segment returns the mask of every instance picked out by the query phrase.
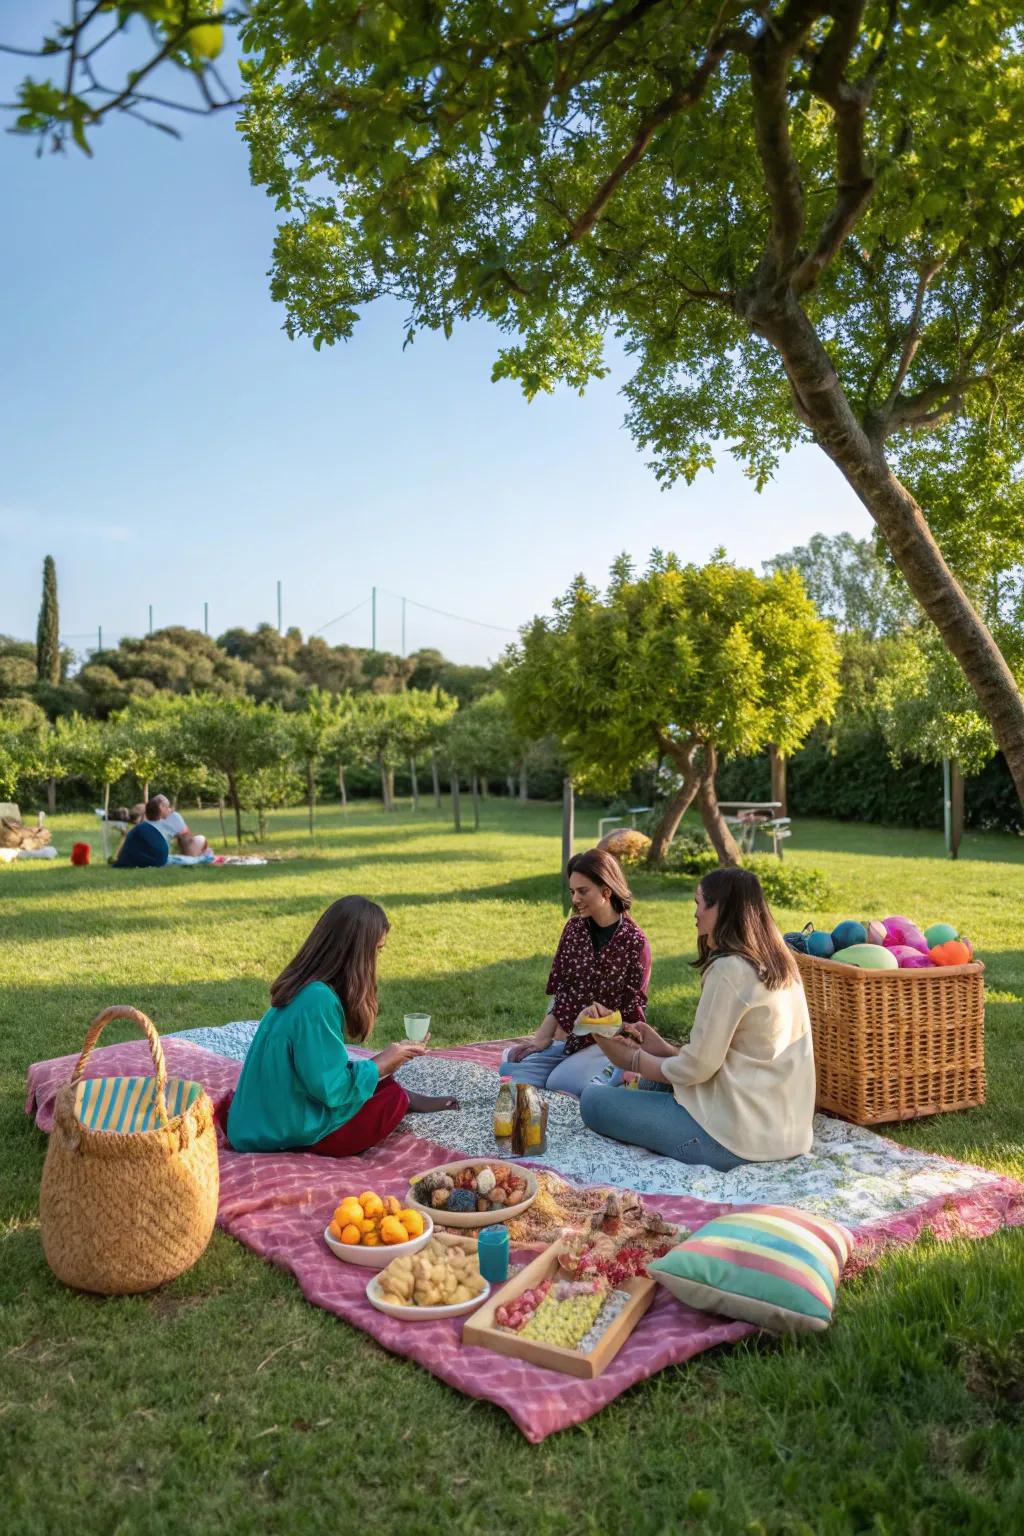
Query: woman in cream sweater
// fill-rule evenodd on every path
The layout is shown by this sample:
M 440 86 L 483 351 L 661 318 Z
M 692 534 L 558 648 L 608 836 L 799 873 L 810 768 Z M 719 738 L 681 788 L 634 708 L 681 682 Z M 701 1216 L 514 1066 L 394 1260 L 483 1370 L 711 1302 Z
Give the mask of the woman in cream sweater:
M 649 1024 L 629 1025 L 618 1038 L 596 1038 L 601 1049 L 617 1067 L 640 1073 L 643 1092 L 592 1084 L 581 1097 L 581 1118 L 594 1131 L 687 1163 L 707 1165 L 724 1172 L 748 1162 L 787 1159 L 807 1152 L 811 1148 L 815 1085 L 812 1039 L 806 1002 L 796 965 L 774 924 L 756 875 L 742 869 L 722 868 L 705 875 L 696 893 L 697 965 L 702 975 L 702 990 L 689 1042 L 680 1048 L 667 1043 Z

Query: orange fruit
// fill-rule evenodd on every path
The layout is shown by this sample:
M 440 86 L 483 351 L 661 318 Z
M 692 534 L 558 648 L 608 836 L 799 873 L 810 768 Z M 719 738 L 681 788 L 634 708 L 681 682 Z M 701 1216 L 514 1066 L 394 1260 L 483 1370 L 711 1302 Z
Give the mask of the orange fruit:
M 382 1214 L 384 1210 L 384 1206 L 380 1196 L 369 1190 L 359 1197 L 359 1203 L 364 1217 L 369 1218 Z
M 359 1222 L 363 1217 L 363 1210 L 358 1200 L 353 1197 L 346 1197 L 340 1204 L 335 1213 L 335 1218 L 343 1224 L 354 1221 Z
M 341 1241 L 342 1227 L 339 1223 L 336 1218 L 333 1218 L 329 1225 L 329 1231 L 334 1240 Z
M 401 1208 L 400 1201 L 394 1196 L 390 1195 L 383 1198 L 385 1214 L 396 1217 L 400 1216 Z
M 362 1245 L 372 1247 L 379 1246 L 381 1241 L 376 1232 L 372 1232 L 362 1237 Z
M 364 1235 L 375 1231 L 377 1224 L 373 1219 L 366 1218 L 362 1218 L 355 1223 L 359 1226 L 361 1233 Z
M 409 1240 L 422 1235 L 425 1228 L 424 1218 L 420 1212 L 412 1209 L 403 1209 L 398 1217 Z
M 350 1223 L 343 1228 L 340 1235 L 341 1242 L 347 1245 L 359 1245 L 361 1240 L 362 1235 L 359 1229 L 354 1223 Z
M 386 1215 L 381 1223 L 380 1230 L 381 1240 L 388 1245 L 403 1243 L 409 1240 L 405 1227 L 397 1217 L 392 1215 Z

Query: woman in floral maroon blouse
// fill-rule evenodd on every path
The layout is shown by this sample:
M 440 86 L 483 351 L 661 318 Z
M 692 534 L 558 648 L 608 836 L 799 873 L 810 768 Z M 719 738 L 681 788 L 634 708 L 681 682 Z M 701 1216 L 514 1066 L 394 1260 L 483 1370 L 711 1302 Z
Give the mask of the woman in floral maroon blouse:
M 567 870 L 574 912 L 562 931 L 546 990 L 554 1000 L 535 1036 L 509 1050 L 502 1068 L 514 1080 L 578 1095 L 607 1064 L 591 1037 L 572 1034 L 573 1025 L 582 1017 L 599 1017 L 619 1010 L 625 1024 L 644 1022 L 652 955 L 645 935 L 629 914 L 633 898 L 617 860 L 605 850 L 594 849 L 571 858 Z

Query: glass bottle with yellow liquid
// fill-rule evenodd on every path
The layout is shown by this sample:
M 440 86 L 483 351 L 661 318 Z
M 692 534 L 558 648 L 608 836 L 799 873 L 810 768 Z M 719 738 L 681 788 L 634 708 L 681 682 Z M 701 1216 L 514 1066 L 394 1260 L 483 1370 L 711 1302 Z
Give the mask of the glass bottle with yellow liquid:
M 515 1101 L 511 1077 L 501 1076 L 499 1091 L 495 1104 L 493 1120 L 494 1136 L 498 1153 L 502 1156 L 511 1156 L 512 1148 L 513 1125 L 515 1114 Z

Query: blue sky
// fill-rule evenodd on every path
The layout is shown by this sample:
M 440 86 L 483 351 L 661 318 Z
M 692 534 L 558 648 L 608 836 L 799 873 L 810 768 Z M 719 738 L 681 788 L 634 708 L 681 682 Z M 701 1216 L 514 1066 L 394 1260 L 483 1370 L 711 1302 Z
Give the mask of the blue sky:
M 289 342 L 267 288 L 275 210 L 248 178 L 246 153 L 229 117 L 186 120 L 181 143 L 129 121 L 112 122 L 95 135 L 95 158 L 35 156 L 33 142 L 0 134 L 0 164 L 12 218 L 0 247 L 5 386 L 0 425 L 0 530 L 8 575 L 0 632 L 34 634 L 42 558 L 52 552 L 58 564 L 62 628 L 78 648 L 146 629 L 150 603 L 155 624 L 201 624 L 208 601 L 211 633 L 276 618 L 276 581 L 283 582 L 284 621 L 313 631 L 368 597 L 371 586 L 499 627 L 487 629 L 407 608 L 407 646 L 435 645 L 459 661 L 482 661 L 498 655 L 516 627 L 547 607 L 578 570 L 599 583 L 616 553 L 627 548 L 640 562 L 655 545 L 701 560 L 718 544 L 750 566 L 821 531 L 868 532 L 868 516 L 818 449 L 798 451 L 760 497 L 729 459 L 694 485 L 662 492 L 622 426 L 621 369 L 581 398 L 565 390 L 527 405 L 513 385 L 488 382 L 498 337 L 484 325 L 465 328 L 450 341 L 424 335 L 403 353 L 402 315 L 395 307 L 370 308 L 351 343 L 315 354 L 309 342 Z M 0 31 L 5 42 L 27 40 L 34 11 L 45 21 L 63 10 L 63 0 L 21 5 L 15 36 L 5 14 Z M 335 643 L 369 644 L 369 606 L 324 632 Z M 400 648 L 400 602 L 379 597 L 378 645 Z

